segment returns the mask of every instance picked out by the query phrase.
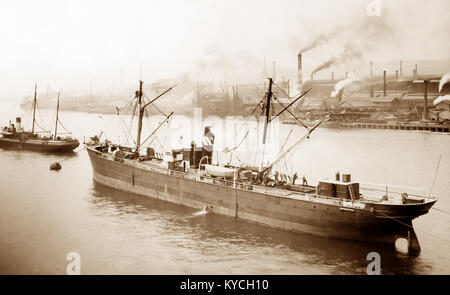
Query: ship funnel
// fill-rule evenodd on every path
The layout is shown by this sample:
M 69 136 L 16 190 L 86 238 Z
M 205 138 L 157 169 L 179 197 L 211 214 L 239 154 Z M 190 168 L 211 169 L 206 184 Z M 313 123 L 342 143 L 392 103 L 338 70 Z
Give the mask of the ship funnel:
M 202 150 L 202 158 L 206 156 L 208 156 L 207 160 L 206 158 L 206 163 L 209 164 L 211 163 L 215 136 L 211 131 L 211 125 L 206 125 L 204 129 L 204 134 L 202 142 L 203 147 Z
M 344 174 L 343 172 L 342 177 L 342 181 L 345 182 L 351 182 L 351 174 Z
M 21 132 L 22 130 L 21 121 L 21 117 L 16 117 L 16 130 L 17 132 Z

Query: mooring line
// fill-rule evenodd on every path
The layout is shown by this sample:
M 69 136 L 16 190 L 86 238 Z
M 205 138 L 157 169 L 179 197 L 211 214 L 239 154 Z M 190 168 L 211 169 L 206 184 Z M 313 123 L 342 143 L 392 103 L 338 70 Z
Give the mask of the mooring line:
M 433 209 L 443 213 L 448 214 L 450 215 L 450 212 L 437 208 L 433 207 L 430 209 Z
M 373 211 L 381 214 L 387 217 L 392 219 L 397 222 L 410 228 L 414 230 L 415 230 L 426 233 L 434 237 L 450 243 L 450 240 L 445 239 L 440 236 L 438 236 L 434 234 L 421 229 L 416 229 L 411 225 L 405 223 L 397 219 L 382 212 L 377 210 Z

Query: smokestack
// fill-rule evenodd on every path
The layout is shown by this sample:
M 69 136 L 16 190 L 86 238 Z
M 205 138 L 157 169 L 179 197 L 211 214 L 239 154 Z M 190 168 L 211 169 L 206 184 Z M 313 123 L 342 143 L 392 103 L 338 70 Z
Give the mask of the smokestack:
M 273 61 L 273 73 L 272 77 L 273 75 L 273 80 L 276 81 L 276 63 L 277 62 Z
M 383 71 L 383 96 L 386 96 L 386 71 Z
M 402 76 L 402 61 L 400 61 L 400 70 L 399 68 L 400 72 L 400 76 Z
M 21 119 L 20 117 L 16 117 L 16 132 L 21 132 L 22 127 L 21 126 Z
M 395 71 L 396 75 L 396 80 L 400 79 L 399 78 L 398 74 L 398 70 Z
M 203 140 L 202 143 L 203 147 L 202 152 L 202 157 L 207 156 L 208 156 L 207 160 L 207 164 L 211 164 L 212 159 L 212 155 L 215 135 L 211 132 L 211 125 L 205 125 L 204 132 Z
M 427 96 L 428 80 L 424 80 L 424 119 L 427 120 L 428 118 L 428 113 Z
M 374 87 L 375 86 L 371 85 L 370 90 L 370 97 L 372 98 L 374 94 Z
M 298 53 L 298 81 L 299 87 L 302 83 L 302 54 L 300 53 Z
M 334 78 L 334 72 L 332 72 L 331 75 L 331 79 L 333 82 Z
M 370 77 L 374 76 L 373 75 L 373 64 L 371 60 L 370 65 Z

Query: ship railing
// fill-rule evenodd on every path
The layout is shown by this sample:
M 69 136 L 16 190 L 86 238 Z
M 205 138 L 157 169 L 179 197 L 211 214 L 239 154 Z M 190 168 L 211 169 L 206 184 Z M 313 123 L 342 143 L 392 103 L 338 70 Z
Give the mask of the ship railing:
M 348 204 L 350 203 L 353 205 L 361 203 L 361 200 L 345 200 L 337 199 L 332 197 L 315 194 L 288 191 L 284 189 L 280 189 L 275 187 L 267 187 L 246 182 L 242 182 L 218 178 L 211 177 L 207 175 L 194 174 L 176 170 L 168 169 L 164 167 L 159 167 L 155 165 L 150 165 L 138 163 L 138 165 L 147 170 L 163 174 L 167 174 L 176 177 L 218 185 L 225 187 L 231 187 L 247 191 L 252 191 L 264 194 L 273 194 L 284 197 L 297 197 L 311 201 L 331 203 L 338 205 Z M 382 197 L 387 194 L 389 200 L 401 203 L 402 195 L 406 193 L 410 197 L 427 198 L 426 190 L 422 188 L 408 187 L 396 185 L 387 185 L 372 183 L 360 183 L 360 192 L 364 199 L 372 201 L 381 201 Z
M 401 201 L 405 193 L 409 197 L 423 198 L 427 199 L 431 199 L 426 189 L 422 188 L 403 186 L 397 185 L 391 185 L 372 183 L 360 183 L 360 193 L 365 197 L 369 199 L 380 199 L 384 196 L 387 196 L 388 199 L 392 199 Z
M 245 182 L 234 181 L 221 178 L 216 178 L 205 175 L 194 174 L 181 171 L 163 168 L 164 167 L 151 166 L 144 164 L 138 164 L 147 170 L 176 177 L 218 185 L 225 187 L 229 187 L 247 191 L 252 191 L 257 193 L 274 195 L 282 197 L 293 198 L 300 198 L 304 200 L 322 203 L 332 204 L 342 206 L 340 205 L 350 204 L 353 206 L 362 202 L 355 200 L 344 200 L 326 196 L 315 194 L 303 193 L 295 191 L 290 191 L 273 187 L 268 187 Z
M 282 197 L 294 197 L 303 199 L 309 201 L 319 202 L 326 203 L 331 203 L 335 205 L 343 205 L 345 201 L 345 203 L 350 203 L 354 205 L 361 202 L 352 200 L 344 200 L 338 199 L 331 197 L 314 194 L 303 193 L 285 190 L 272 187 L 268 187 L 257 185 L 250 183 L 234 181 L 211 177 L 206 175 L 193 174 L 175 170 L 163 169 L 159 169 L 158 173 L 159 172 L 163 171 L 168 174 L 177 177 L 182 178 L 209 183 L 226 187 L 231 187 L 247 191 L 251 191 L 263 194 L 267 194 L 276 195 Z

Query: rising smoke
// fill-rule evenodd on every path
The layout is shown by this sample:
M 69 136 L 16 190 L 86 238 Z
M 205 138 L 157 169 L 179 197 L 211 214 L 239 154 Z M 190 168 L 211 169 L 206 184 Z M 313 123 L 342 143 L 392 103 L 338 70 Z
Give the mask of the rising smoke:
M 249 82 L 262 75 L 262 61 L 249 54 L 240 52 L 226 53 L 221 48 L 215 47 L 211 47 L 206 49 L 204 53 L 203 58 L 195 63 L 195 67 L 191 74 L 192 78 L 197 79 L 204 80 L 227 81 L 231 82 L 240 81 L 244 81 Z
M 316 74 L 315 73 L 330 67 L 330 66 L 338 64 L 348 63 L 354 60 L 356 60 L 361 59 L 362 55 L 362 51 L 354 46 L 354 44 L 349 43 L 345 43 L 344 50 L 338 55 L 333 57 L 315 68 L 312 72 L 312 74 Z
M 359 60 L 363 57 L 363 53 L 370 54 L 370 51 L 374 51 L 378 49 L 380 45 L 386 42 L 395 42 L 396 36 L 395 26 L 390 19 L 388 10 L 384 8 L 382 16 L 370 17 L 363 14 L 359 14 L 347 19 L 352 21 L 348 23 L 340 23 L 336 25 L 328 32 L 319 34 L 299 50 L 302 53 L 309 51 L 335 40 L 357 40 L 357 42 L 346 42 L 342 51 L 338 56 L 334 56 L 315 68 L 312 72 L 312 75 L 331 66 L 350 62 L 355 60 Z M 291 44 L 294 42 L 291 40 Z

